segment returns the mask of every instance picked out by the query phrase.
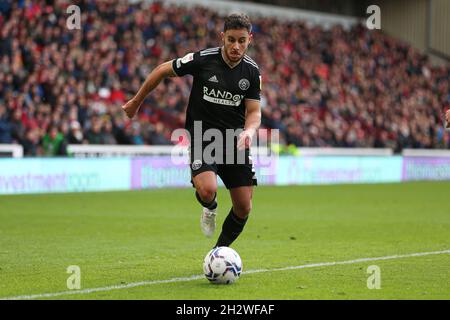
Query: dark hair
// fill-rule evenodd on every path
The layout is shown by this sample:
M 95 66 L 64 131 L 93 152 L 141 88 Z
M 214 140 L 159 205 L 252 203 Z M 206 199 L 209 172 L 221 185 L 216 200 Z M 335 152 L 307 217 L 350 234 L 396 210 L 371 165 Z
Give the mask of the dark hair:
M 225 18 L 224 27 L 224 32 L 231 29 L 235 30 L 238 29 L 245 29 L 250 33 L 252 29 L 252 26 L 249 17 L 245 14 L 234 13 L 229 15 Z

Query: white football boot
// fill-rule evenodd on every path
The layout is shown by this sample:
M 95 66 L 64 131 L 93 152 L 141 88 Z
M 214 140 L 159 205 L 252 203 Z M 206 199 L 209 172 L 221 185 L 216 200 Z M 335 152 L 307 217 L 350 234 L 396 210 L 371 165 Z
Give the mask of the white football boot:
M 209 238 L 213 236 L 216 228 L 216 222 L 217 208 L 212 210 L 210 210 L 207 208 L 203 207 L 203 210 L 200 221 L 201 229 L 205 236 Z

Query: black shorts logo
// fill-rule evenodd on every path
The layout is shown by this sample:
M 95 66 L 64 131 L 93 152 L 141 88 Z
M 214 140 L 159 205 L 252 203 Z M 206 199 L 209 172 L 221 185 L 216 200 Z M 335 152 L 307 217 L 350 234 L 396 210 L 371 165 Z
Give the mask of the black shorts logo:
M 194 170 L 194 171 L 199 169 L 202 165 L 202 161 L 200 160 L 194 160 L 191 166 L 192 170 Z

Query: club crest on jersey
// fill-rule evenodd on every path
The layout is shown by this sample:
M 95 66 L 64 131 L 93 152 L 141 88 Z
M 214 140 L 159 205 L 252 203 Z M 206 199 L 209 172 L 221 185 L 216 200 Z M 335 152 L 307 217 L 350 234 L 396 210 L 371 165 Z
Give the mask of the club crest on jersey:
M 245 91 L 246 90 L 250 87 L 250 81 L 244 78 L 240 80 L 238 84 L 240 89 Z
M 191 166 L 194 171 L 199 169 L 202 165 L 202 161 L 200 160 L 194 160 Z

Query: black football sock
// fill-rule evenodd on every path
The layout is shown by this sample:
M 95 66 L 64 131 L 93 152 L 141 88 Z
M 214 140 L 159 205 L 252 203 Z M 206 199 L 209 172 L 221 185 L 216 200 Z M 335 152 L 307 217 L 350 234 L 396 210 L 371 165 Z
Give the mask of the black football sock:
M 237 217 L 234 212 L 232 208 L 229 213 L 224 222 L 222 226 L 222 231 L 215 246 L 215 247 L 224 246 L 230 246 L 236 239 L 241 233 L 248 219 L 248 216 L 244 219 Z
M 216 199 L 217 197 L 217 193 L 215 193 L 214 198 L 210 203 L 207 203 L 202 200 L 199 195 L 197 191 L 196 190 L 195 194 L 198 201 L 202 206 L 208 208 L 209 210 L 213 210 L 217 208 L 217 203 Z

